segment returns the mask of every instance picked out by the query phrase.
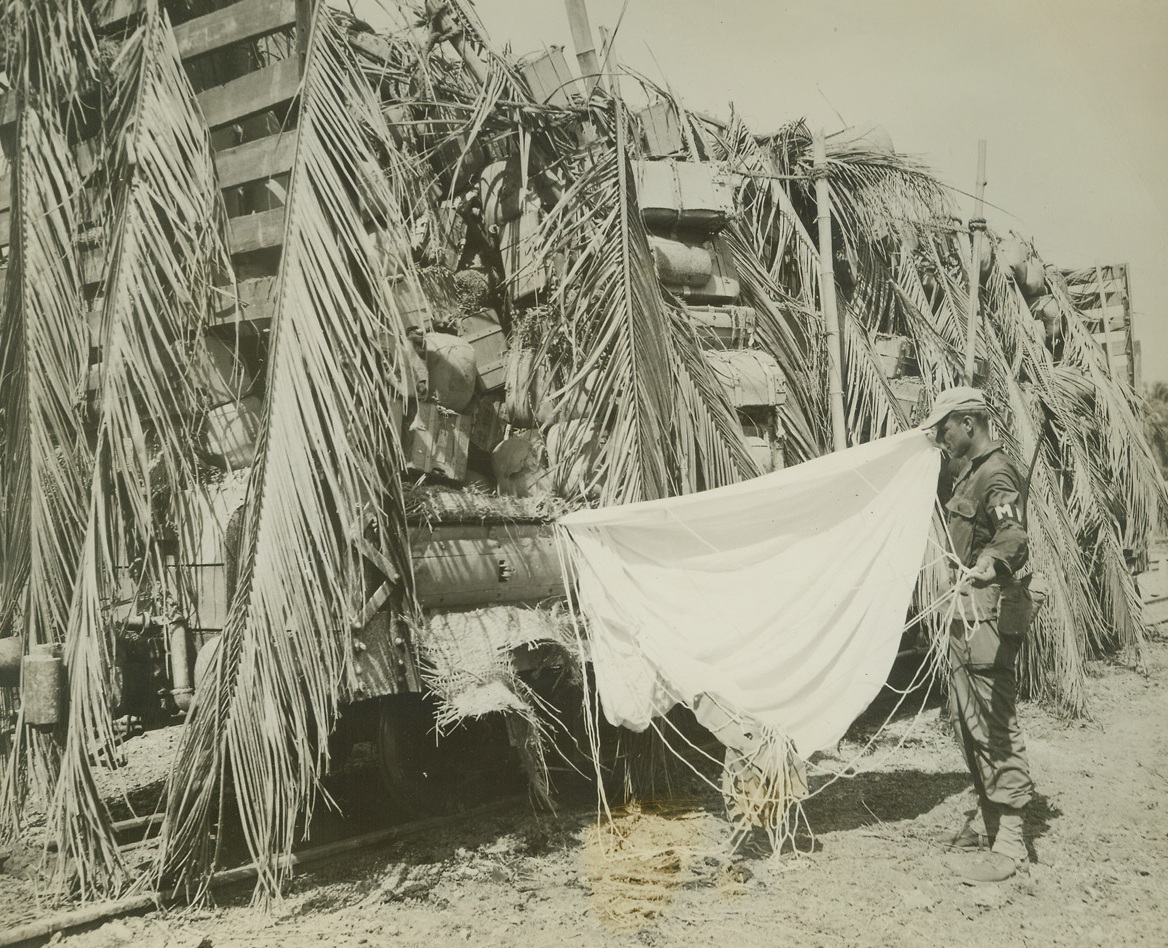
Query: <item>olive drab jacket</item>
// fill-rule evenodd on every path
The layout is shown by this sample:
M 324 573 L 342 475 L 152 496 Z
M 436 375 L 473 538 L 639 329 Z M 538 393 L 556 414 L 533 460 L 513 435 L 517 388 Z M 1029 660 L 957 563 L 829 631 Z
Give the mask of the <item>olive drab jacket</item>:
M 945 505 L 953 553 L 966 568 L 973 568 L 982 552 L 988 552 L 994 559 L 997 577 L 988 584 L 963 588 L 959 595 L 960 610 L 969 620 L 990 621 L 1003 636 L 1025 636 L 1033 614 L 1033 606 L 1028 587 L 1029 579 L 1019 581 L 1019 574 L 1028 562 L 1029 550 L 1022 509 L 1022 479 L 1016 467 L 1004 452 L 1000 441 L 994 441 L 959 473 L 954 483 L 952 495 Z M 974 656 L 972 662 L 989 664 L 997 660 L 994 655 Z
M 972 459 L 965 471 L 959 474 L 954 484 L 952 496 L 946 504 L 948 522 L 954 553 L 965 567 L 973 567 L 981 554 L 988 551 L 994 558 L 999 576 L 1006 579 L 1015 575 L 1027 564 L 1029 552 L 1021 505 L 1022 479 L 1016 467 L 1004 452 L 1000 441 L 993 441 L 983 453 Z

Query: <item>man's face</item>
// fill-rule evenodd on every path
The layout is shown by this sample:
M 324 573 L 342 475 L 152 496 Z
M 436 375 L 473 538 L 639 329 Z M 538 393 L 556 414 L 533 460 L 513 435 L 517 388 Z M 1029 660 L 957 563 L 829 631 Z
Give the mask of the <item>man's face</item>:
M 954 413 L 945 417 L 934 429 L 934 441 L 952 458 L 963 458 L 967 456 L 973 444 L 971 425 L 967 417 Z

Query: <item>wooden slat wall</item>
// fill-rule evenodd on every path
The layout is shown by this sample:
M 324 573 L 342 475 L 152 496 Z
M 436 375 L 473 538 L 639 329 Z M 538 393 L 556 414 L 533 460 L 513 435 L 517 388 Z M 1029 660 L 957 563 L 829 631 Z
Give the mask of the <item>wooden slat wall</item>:
M 279 246 L 282 241 L 284 218 L 284 208 L 270 210 L 229 219 L 229 243 L 233 253 L 242 253 Z M 102 275 L 103 251 L 94 250 L 82 253 L 82 278 L 85 285 L 92 285 L 100 281 Z
M 174 28 L 174 32 L 181 58 L 185 61 L 234 43 L 257 38 L 296 24 L 297 6 L 295 0 L 240 0 L 235 3 L 209 14 L 186 22 Z
M 300 82 L 302 62 L 299 56 L 294 57 L 263 68 L 200 94 L 198 100 L 208 126 L 214 128 L 229 124 L 243 117 L 261 112 L 288 101 L 296 95 Z
M 239 281 L 237 285 L 238 315 L 234 304 L 226 304 L 216 311 L 212 319 L 214 325 L 228 325 L 238 319 L 260 328 L 265 327 L 270 320 L 274 306 L 274 299 L 276 276 L 271 276 Z
M 262 37 L 304 22 L 307 0 L 239 0 L 233 4 L 176 26 L 174 32 L 184 62 L 233 44 Z M 226 126 L 291 101 L 297 94 L 304 64 L 301 55 L 287 58 L 200 93 L 197 100 L 211 129 Z M 217 152 L 216 163 L 223 188 L 232 188 L 289 172 L 297 143 L 295 129 Z M 282 241 L 283 209 L 273 209 L 231 219 L 229 239 L 234 254 L 278 246 Z M 140 9 L 141 0 L 116 0 L 103 15 L 102 25 L 117 24 Z M 0 182 L 0 246 L 7 245 L 10 213 L 10 182 L 6 175 Z M 87 283 L 100 279 L 101 253 L 91 252 L 83 256 L 83 270 Z M 83 175 L 92 170 L 96 156 L 88 142 L 78 146 L 78 164 Z M 0 109 L 0 126 L 16 119 L 13 96 L 6 96 Z

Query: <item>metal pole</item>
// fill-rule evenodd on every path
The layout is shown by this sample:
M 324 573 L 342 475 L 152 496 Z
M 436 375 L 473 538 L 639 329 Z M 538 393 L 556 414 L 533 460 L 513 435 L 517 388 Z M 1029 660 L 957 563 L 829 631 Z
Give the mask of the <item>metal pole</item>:
M 826 329 L 828 356 L 828 391 L 831 413 L 833 450 L 844 450 L 847 445 L 843 397 L 840 334 L 834 275 L 831 217 L 831 199 L 829 185 L 826 177 L 827 164 L 824 134 L 821 129 L 813 136 L 813 143 L 819 250 L 820 294 Z
M 976 363 L 976 350 L 980 303 L 981 259 L 985 237 L 984 198 L 986 183 L 986 140 L 979 140 L 974 212 L 969 223 L 972 239 L 970 275 L 970 287 L 967 314 L 967 328 L 964 369 L 964 382 L 973 385 Z
M 596 52 L 585 0 L 565 0 L 566 8 L 579 67 L 584 80 L 585 100 L 589 99 L 600 77 L 601 69 Z

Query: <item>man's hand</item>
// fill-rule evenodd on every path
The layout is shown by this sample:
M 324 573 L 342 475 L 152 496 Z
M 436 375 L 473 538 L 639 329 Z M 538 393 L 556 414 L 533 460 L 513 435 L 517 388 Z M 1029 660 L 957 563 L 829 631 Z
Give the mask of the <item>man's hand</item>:
M 989 554 L 983 553 L 979 557 L 968 578 L 974 584 L 979 585 L 983 585 L 992 581 L 997 576 L 996 564 L 994 558 Z

